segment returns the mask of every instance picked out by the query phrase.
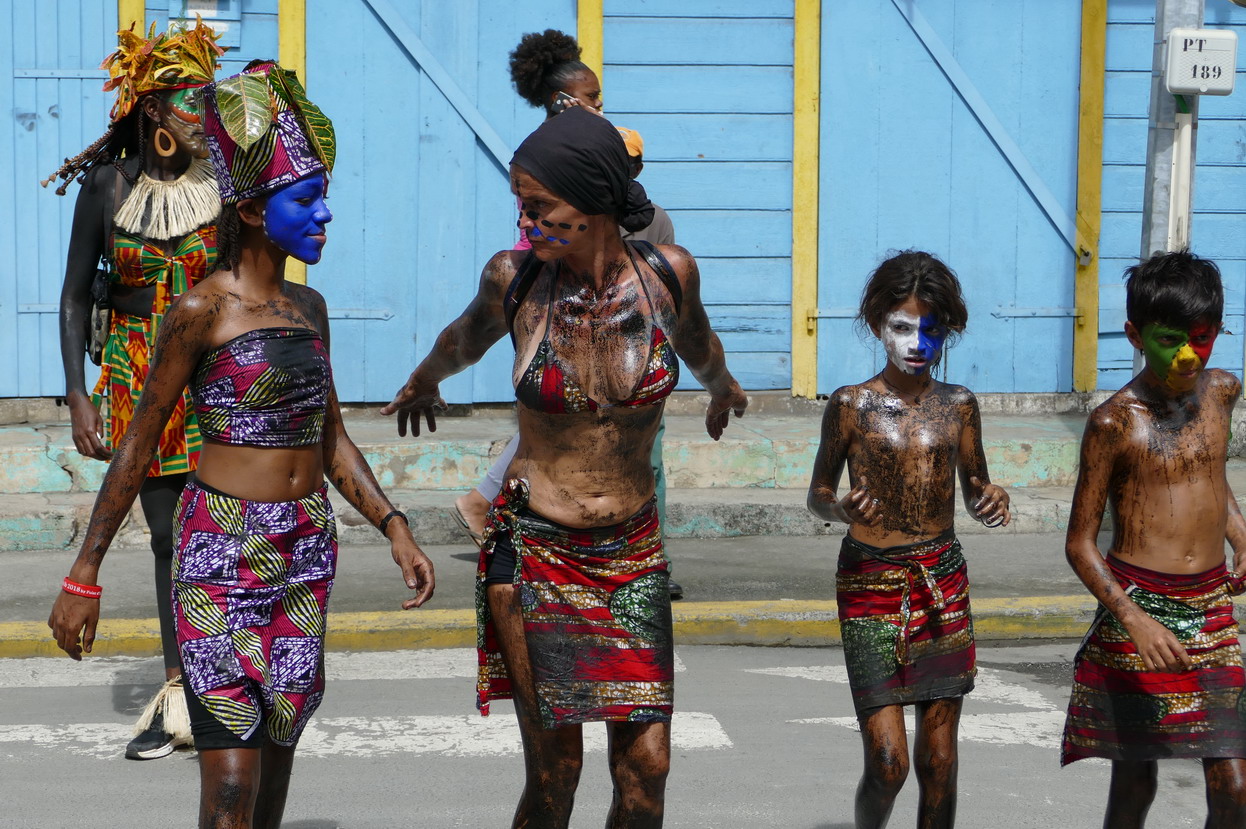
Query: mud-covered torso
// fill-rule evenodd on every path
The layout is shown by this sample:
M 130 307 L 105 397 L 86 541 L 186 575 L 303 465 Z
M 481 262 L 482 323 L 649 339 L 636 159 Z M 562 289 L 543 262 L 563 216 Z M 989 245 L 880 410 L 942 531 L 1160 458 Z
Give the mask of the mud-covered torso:
M 1121 448 L 1114 456 L 1108 484 L 1108 502 L 1114 519 L 1111 555 L 1142 566 L 1167 572 L 1199 572 L 1223 561 L 1228 489 L 1225 474 L 1232 399 L 1236 397 L 1237 381 L 1228 374 L 1215 370 L 1206 372 L 1193 393 L 1178 399 L 1152 399 L 1132 383 L 1107 402 L 1095 415 L 1105 414 L 1098 427 L 1107 430 L 1110 443 Z
M 915 403 L 876 386 L 882 386 L 876 381 L 846 389 L 855 423 L 847 457 L 851 486 L 856 486 L 864 476 L 872 497 L 878 499 L 883 514 L 879 526 L 852 525 L 851 535 L 867 543 L 884 546 L 932 538 L 953 527 L 955 479 L 962 436 L 972 398 L 965 388 L 937 383 Z
M 675 326 L 674 306 L 663 284 L 643 267 L 622 259 L 598 288 L 552 263 L 545 266 L 517 311 L 514 322 L 516 353 L 513 376 L 519 407 L 521 445 L 508 474 L 529 478 L 533 510 L 572 527 L 605 526 L 631 517 L 652 495 L 654 483 L 649 459 L 664 402 L 678 379 L 678 364 L 668 334 Z

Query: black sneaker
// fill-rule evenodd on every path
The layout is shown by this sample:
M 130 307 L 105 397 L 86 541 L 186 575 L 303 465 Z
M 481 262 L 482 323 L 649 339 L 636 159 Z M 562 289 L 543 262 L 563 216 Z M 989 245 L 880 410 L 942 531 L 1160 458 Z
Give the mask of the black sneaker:
M 160 758 L 171 754 L 182 742 L 164 730 L 164 720 L 162 712 L 157 712 L 148 728 L 137 735 L 128 743 L 125 752 L 125 758 L 135 760 L 147 760 Z
M 673 600 L 678 600 L 682 599 L 684 594 L 682 586 L 672 580 L 668 580 L 670 599 Z

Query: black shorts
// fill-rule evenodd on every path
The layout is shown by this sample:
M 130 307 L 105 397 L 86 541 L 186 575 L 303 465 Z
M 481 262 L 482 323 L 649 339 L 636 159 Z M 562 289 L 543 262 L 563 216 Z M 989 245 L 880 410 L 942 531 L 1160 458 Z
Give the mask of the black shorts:
M 493 537 L 493 550 L 489 558 L 485 581 L 486 585 L 502 584 L 511 585 L 515 581 L 516 552 L 510 532 L 496 533 Z
M 190 688 L 188 683 L 184 683 L 184 691 L 196 750 L 229 749 L 260 749 L 266 742 L 266 730 L 262 722 L 248 739 L 241 738 L 228 728 L 207 709 Z

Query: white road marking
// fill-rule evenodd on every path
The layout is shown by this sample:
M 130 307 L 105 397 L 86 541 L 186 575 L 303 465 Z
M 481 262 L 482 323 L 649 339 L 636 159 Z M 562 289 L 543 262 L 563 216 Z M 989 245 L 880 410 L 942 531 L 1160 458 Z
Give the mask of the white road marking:
M 92 658 L 88 656 L 81 664 L 66 658 L 0 659 L 0 688 L 78 687 L 157 684 L 163 675 L 163 666 L 160 657 L 131 657 L 121 656 Z M 475 678 L 477 666 L 476 650 L 471 648 L 457 648 L 372 652 L 326 652 L 326 674 L 329 681 L 401 680 Z M 674 669 L 678 673 L 686 671 L 686 667 L 676 653 Z
M 1041 693 L 1005 679 L 999 670 L 979 667 L 974 689 L 971 693 L 972 700 L 1015 705 L 1038 710 L 1055 710 L 1056 706 L 1049 702 Z M 824 665 L 758 669 L 746 669 L 751 673 L 847 684 L 848 676 L 846 666 Z
M 312 757 L 380 756 L 398 754 L 436 754 L 459 757 L 489 757 L 522 753 L 517 723 L 509 711 L 498 711 L 488 719 L 473 715 L 389 717 L 383 718 L 347 717 L 313 718 L 304 732 L 298 750 L 300 759 Z M 0 757 L 28 751 L 31 745 L 102 759 L 122 758 L 119 748 L 130 738 L 130 725 L 109 723 L 55 725 L 33 724 L 0 726 Z M 677 712 L 672 723 L 672 749 L 683 751 L 730 749 L 733 744 L 714 715 L 697 712 Z M 605 724 L 594 723 L 584 726 L 585 751 L 603 753 L 606 748 Z
M 962 741 L 1002 745 L 1029 745 L 1041 748 L 1058 748 L 1061 742 L 1065 717 L 1064 711 L 1040 711 L 976 714 L 965 714 L 961 716 L 959 738 Z M 832 725 L 859 732 L 859 726 L 855 716 L 798 719 L 788 721 L 795 724 Z M 906 729 L 910 735 L 914 732 L 914 717 L 911 709 L 905 709 Z

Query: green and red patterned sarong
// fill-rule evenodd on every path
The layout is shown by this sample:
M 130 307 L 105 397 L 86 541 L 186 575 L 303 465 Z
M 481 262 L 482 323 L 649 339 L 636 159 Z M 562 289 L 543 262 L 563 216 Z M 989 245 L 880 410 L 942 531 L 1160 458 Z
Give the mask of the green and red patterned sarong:
M 544 728 L 549 729 L 592 721 L 669 722 L 673 708 L 673 645 L 667 559 L 664 554 L 657 510 L 653 501 L 630 519 L 611 527 L 576 529 L 554 524 L 528 509 L 527 480 L 507 480 L 491 512 L 479 561 L 477 586 L 478 674 L 478 708 L 487 716 L 491 700 L 512 697 L 511 683 L 501 658 L 486 598 L 485 576 L 494 547 L 505 538 L 516 552 L 515 584 L 519 594 L 525 636 Z
M 960 544 L 951 531 L 933 540 L 883 549 L 874 547 L 847 536 L 842 543 L 837 574 L 837 603 L 846 664 L 855 708 L 859 714 L 880 706 L 913 703 L 963 695 L 973 689 L 976 672 L 976 653 L 970 611 L 966 565 Z
M 204 707 L 239 738 L 248 739 L 263 722 L 270 739 L 281 746 L 296 743 L 306 723 L 322 699 L 324 684 L 323 658 L 327 603 L 335 572 L 337 553 L 336 526 L 325 486 L 301 499 L 285 502 L 248 501 L 220 493 L 192 480 L 184 489 L 176 511 L 177 552 L 173 570 L 175 614 L 179 647 L 186 681 Z
M 1090 756 L 1123 761 L 1148 761 L 1171 758 L 1246 758 L 1246 701 L 1242 697 L 1246 682 L 1225 564 L 1199 574 L 1168 574 L 1140 568 L 1109 555 L 1105 561 L 1135 603 L 1174 634 L 1193 662 L 1193 669 L 1174 673 L 1146 670 L 1132 640 L 1115 618 L 1101 606 L 1075 659 L 1075 675 L 1061 753 L 1062 766 Z

